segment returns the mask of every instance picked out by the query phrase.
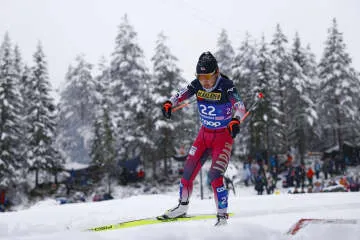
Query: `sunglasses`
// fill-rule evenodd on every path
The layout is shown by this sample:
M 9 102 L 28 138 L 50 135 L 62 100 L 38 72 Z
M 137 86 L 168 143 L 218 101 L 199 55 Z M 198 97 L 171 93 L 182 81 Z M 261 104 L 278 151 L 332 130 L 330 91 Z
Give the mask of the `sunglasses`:
M 205 74 L 195 74 L 196 78 L 201 81 L 204 80 L 209 80 L 216 74 L 216 70 L 211 73 Z

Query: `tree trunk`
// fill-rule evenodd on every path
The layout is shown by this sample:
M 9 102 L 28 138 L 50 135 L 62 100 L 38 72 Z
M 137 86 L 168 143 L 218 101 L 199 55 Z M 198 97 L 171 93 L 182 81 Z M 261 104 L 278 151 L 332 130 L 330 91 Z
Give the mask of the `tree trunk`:
M 343 154 L 343 145 L 342 128 L 342 122 L 340 110 L 340 103 L 337 97 L 336 99 L 336 108 L 337 106 L 336 113 L 337 131 L 337 139 L 339 150 L 340 157 L 341 161 L 344 159 Z
M 38 177 L 39 169 L 35 169 L 35 187 L 38 187 L 39 182 L 38 181 Z
M 57 171 L 55 171 L 54 176 L 54 183 L 57 184 L 58 184 Z

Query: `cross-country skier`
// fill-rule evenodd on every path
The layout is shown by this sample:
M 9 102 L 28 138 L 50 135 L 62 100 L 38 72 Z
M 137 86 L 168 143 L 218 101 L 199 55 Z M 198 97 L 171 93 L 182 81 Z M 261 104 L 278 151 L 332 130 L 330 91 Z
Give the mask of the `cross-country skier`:
M 163 104 L 162 109 L 163 113 L 166 118 L 171 118 L 172 108 L 196 94 L 198 109 L 202 125 L 199 131 L 198 135 L 190 149 L 184 167 L 184 172 L 180 182 L 180 195 L 179 204 L 165 213 L 162 217 L 169 218 L 176 218 L 186 215 L 189 205 L 189 201 L 193 187 L 193 181 L 204 163 L 208 156 L 211 156 L 212 162 L 209 172 L 209 177 L 214 194 L 217 211 L 217 221 L 216 226 L 226 224 L 228 216 L 227 210 L 228 206 L 228 191 L 224 185 L 223 177 L 228 165 L 230 158 L 233 140 L 240 131 L 239 126 L 240 120 L 245 113 L 245 107 L 232 81 L 227 77 L 220 73 L 216 59 L 210 52 L 203 52 L 199 58 L 196 68 L 196 79 L 191 82 L 188 86 L 180 91 Z

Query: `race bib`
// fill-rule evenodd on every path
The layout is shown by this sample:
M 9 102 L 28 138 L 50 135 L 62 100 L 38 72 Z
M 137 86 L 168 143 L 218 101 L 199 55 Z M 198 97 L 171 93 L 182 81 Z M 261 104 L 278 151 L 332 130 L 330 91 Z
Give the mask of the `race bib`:
M 227 126 L 230 121 L 232 117 L 232 107 L 231 103 L 219 104 L 214 104 L 207 102 L 198 102 L 198 108 L 201 122 L 205 127 L 213 129 L 223 128 Z

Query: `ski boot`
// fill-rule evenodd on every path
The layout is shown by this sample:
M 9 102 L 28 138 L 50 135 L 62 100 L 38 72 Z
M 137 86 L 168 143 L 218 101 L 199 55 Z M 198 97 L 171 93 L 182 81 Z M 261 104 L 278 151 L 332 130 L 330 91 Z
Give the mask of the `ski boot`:
M 166 211 L 161 217 L 165 219 L 168 219 L 182 217 L 186 216 L 187 211 L 189 207 L 189 202 L 180 202 L 179 200 L 179 204 L 175 207 Z
M 220 213 L 222 214 L 217 214 L 217 223 L 216 221 L 215 226 L 222 226 L 227 224 L 227 220 L 229 216 L 227 213 Z

